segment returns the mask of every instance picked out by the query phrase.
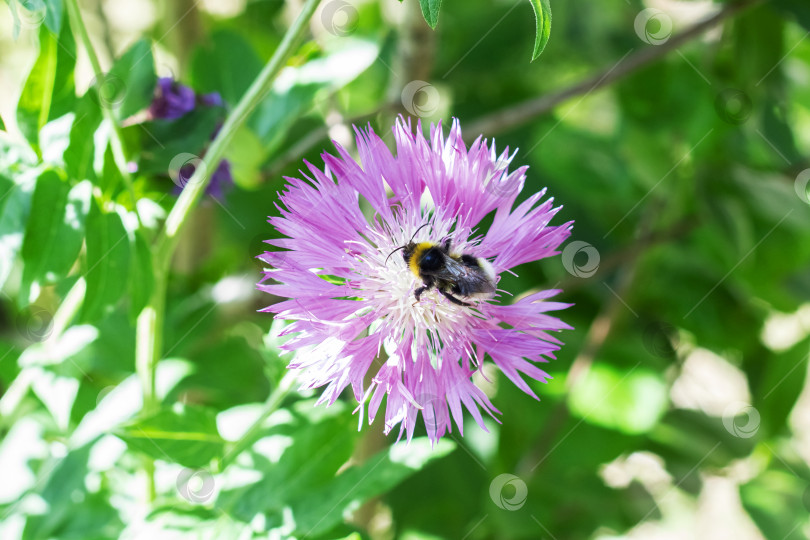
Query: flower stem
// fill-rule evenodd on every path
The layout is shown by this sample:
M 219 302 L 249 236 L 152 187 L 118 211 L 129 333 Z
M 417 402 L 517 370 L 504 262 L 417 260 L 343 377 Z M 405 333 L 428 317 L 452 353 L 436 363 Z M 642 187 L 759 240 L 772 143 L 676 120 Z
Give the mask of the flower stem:
M 173 252 L 180 233 L 187 221 L 188 215 L 201 197 L 210 181 L 211 176 L 236 132 L 243 126 L 252 112 L 264 98 L 270 89 L 273 80 L 291 54 L 294 46 L 306 29 L 309 21 L 320 0 L 306 0 L 298 16 L 289 29 L 271 58 L 226 120 L 218 134 L 209 147 L 200 165 L 195 170 L 169 214 L 164 228 L 156 242 L 158 258 L 169 258 Z
M 110 142 L 114 161 L 124 181 L 125 186 L 132 201 L 133 210 L 138 220 L 139 226 L 143 229 L 143 224 L 136 204 L 137 198 L 134 190 L 132 177 L 128 168 L 124 148 L 121 128 L 110 107 L 103 102 L 102 97 L 98 96 L 102 113 L 111 126 L 113 133 Z M 96 84 L 100 86 L 103 82 L 105 76 L 81 15 L 77 0 L 66 0 L 65 3 L 70 21 L 74 34 L 78 35 L 85 49 L 94 73 Z
M 167 217 L 165 227 L 159 232 L 154 245 L 154 262 L 155 286 L 149 302 L 138 316 L 136 332 L 136 368 L 143 390 L 143 413 L 149 414 L 158 410 L 159 406 L 155 392 L 155 374 L 162 348 L 166 288 L 169 266 L 180 234 L 189 219 L 191 212 L 203 194 L 215 169 L 236 132 L 243 126 L 252 112 L 260 103 L 270 89 L 272 81 L 290 55 L 298 39 L 303 33 L 320 0 L 306 0 L 301 11 L 271 58 L 228 117 L 207 151 L 202 163 L 198 166 Z M 270 397 L 260 418 L 236 444 L 233 450 L 225 459 L 230 460 L 250 444 L 266 419 L 279 405 L 291 388 L 292 381 L 285 377 Z M 155 499 L 154 462 L 148 461 L 144 466 L 147 476 L 149 501 Z
M 238 456 L 243 451 L 254 443 L 265 422 L 273 412 L 277 410 L 285 398 L 291 391 L 296 378 L 295 373 L 291 371 L 287 371 L 279 382 L 278 386 L 273 390 L 267 400 L 259 416 L 236 442 L 227 454 L 223 458 L 220 464 L 220 471 L 225 470 Z

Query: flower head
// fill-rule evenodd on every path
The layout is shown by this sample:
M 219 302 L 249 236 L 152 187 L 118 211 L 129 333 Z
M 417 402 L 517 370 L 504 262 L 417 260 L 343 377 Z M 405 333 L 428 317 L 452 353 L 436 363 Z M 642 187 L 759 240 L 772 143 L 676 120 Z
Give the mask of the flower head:
M 499 412 L 472 378 L 488 357 L 520 389 L 537 398 L 522 375 L 545 382 L 550 376 L 536 365 L 553 358 L 562 343 L 549 333 L 571 327 L 546 313 L 569 305 L 547 301 L 557 290 L 540 291 L 507 304 L 500 293 L 469 295 L 453 281 L 472 271 L 476 279 L 497 281 L 500 274 L 518 265 L 557 254 L 556 249 L 570 233 L 571 224 L 548 226 L 558 209 L 540 192 L 515 205 L 525 179 L 525 165 L 510 173 L 508 149 L 500 155 L 480 137 L 467 149 L 462 139 L 459 123 L 455 120 L 446 140 L 440 126 L 431 126 L 430 140 L 425 140 L 419 124 L 414 134 L 408 121 L 399 120 L 394 127 L 395 156 L 372 130 L 356 130 L 360 165 L 336 142 L 337 156 L 324 153 L 325 171 L 309 163 L 303 180 L 292 178 L 280 198 L 280 214 L 268 220 L 285 238 L 267 242 L 284 250 L 267 252 L 259 257 L 270 266 L 258 288 L 283 300 L 264 309 L 292 322 L 283 331 L 294 336 L 283 346 L 296 352 L 288 368 L 299 370 L 299 381 L 307 388 L 325 387 L 319 402 L 332 404 L 349 384 L 359 405 L 361 425 L 366 407 L 371 424 L 385 396 L 385 433 L 400 425 L 399 436 L 412 437 L 420 411 L 428 436 L 434 441 L 453 428 L 450 417 L 463 435 L 463 407 L 483 429 L 482 409 L 491 416 Z M 420 272 L 419 261 L 411 260 L 430 247 L 457 268 L 456 277 L 439 280 Z M 487 231 L 481 230 L 485 217 L 492 221 Z M 422 247 L 409 256 L 407 245 Z
M 178 82 L 169 77 L 163 77 L 158 80 L 158 84 L 155 91 L 155 95 L 149 109 L 150 114 L 153 118 L 166 119 L 178 119 L 194 109 L 196 105 L 196 95 L 193 89 Z
M 174 120 L 182 117 L 195 109 L 198 104 L 209 107 L 223 107 L 223 102 L 219 93 L 215 92 L 199 95 L 191 88 L 169 77 L 158 78 L 158 82 L 153 99 L 149 107 L 149 115 L 154 119 Z

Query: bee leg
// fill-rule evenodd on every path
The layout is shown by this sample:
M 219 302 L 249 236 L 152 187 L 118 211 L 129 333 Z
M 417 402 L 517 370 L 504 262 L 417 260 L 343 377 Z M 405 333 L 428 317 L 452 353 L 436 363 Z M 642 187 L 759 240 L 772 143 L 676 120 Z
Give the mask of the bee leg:
M 454 296 L 452 294 L 440 289 L 438 289 L 440 293 L 453 303 L 458 305 L 465 306 L 471 306 L 472 304 L 464 302 L 460 300 Z
M 424 287 L 420 287 L 414 291 L 414 296 L 417 302 L 419 302 L 421 294 L 427 291 L 430 287 L 428 286 L 422 286 Z
M 449 252 L 450 251 L 451 241 L 450 239 L 447 239 L 444 244 L 444 250 L 445 252 Z

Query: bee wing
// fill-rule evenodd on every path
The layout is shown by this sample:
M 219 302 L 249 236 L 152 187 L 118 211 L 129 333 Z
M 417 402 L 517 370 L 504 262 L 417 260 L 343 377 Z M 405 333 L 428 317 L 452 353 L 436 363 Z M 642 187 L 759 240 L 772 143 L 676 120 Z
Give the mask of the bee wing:
M 476 261 L 474 265 L 447 255 L 445 255 L 444 267 L 433 274 L 437 280 L 447 282 L 458 288 L 457 294 L 464 296 L 469 296 L 475 294 L 490 294 L 496 291 L 495 285 L 487 274 Z

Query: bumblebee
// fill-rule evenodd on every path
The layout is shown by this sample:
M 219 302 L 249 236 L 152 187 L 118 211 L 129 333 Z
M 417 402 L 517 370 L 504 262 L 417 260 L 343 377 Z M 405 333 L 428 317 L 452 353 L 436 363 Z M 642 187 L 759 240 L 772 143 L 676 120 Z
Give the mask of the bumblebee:
M 402 249 L 405 263 L 413 274 L 424 284 L 413 292 L 417 302 L 422 294 L 434 287 L 452 303 L 463 306 L 473 305 L 458 298 L 484 298 L 492 296 L 496 291 L 494 270 L 488 260 L 467 254 L 456 254 L 451 252 L 451 243 L 449 239 L 442 243 L 426 242 L 416 242 L 412 241 L 394 250 L 389 256 Z

